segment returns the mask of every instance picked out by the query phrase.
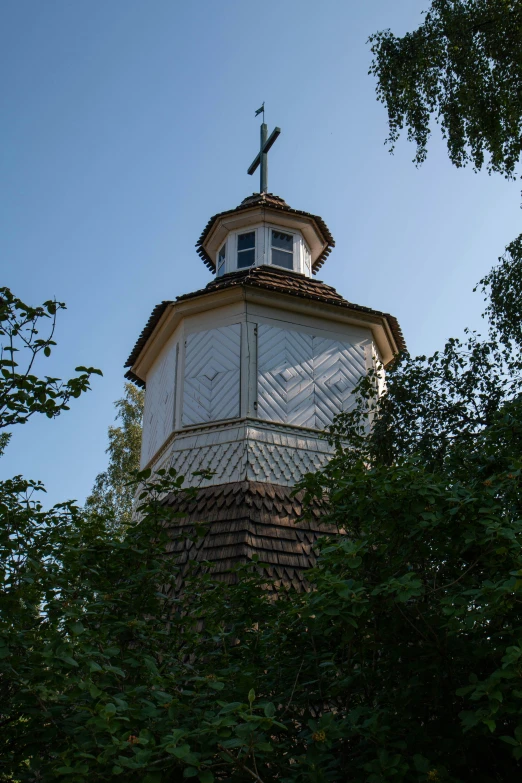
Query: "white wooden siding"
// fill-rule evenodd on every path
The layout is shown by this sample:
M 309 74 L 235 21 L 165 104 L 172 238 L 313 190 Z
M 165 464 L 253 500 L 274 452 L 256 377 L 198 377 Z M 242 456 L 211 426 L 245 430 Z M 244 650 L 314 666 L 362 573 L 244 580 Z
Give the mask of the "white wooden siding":
M 313 396 L 313 360 L 312 335 L 290 330 L 286 330 L 260 323 L 258 330 L 258 414 L 260 418 L 305 427 L 315 427 L 315 416 Z
M 241 324 L 234 324 L 188 335 L 186 342 L 182 426 L 186 426 L 239 417 L 240 387 Z
M 335 415 L 350 409 L 354 402 L 353 389 L 362 376 L 366 374 L 366 359 L 365 346 L 360 344 L 351 344 L 315 336 L 313 340 L 314 394 L 314 403 L 316 420 L 315 427 L 322 429 L 331 424 Z
M 144 467 L 162 445 L 171 433 L 174 425 L 174 408 L 176 377 L 176 362 L 178 345 L 170 343 L 158 358 L 147 375 L 144 412 L 141 459 L 141 466 Z
M 330 424 L 336 414 L 348 410 L 353 401 L 353 389 L 359 379 L 366 371 L 366 360 L 365 343 L 351 344 L 307 333 L 260 324 L 258 331 L 258 416 L 263 419 L 280 422 L 290 425 L 322 429 Z

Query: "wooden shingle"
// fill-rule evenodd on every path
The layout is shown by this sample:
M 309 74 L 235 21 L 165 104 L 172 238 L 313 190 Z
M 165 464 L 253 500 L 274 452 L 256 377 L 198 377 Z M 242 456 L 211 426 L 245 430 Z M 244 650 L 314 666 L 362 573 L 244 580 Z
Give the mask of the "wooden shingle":
M 317 502 L 310 519 L 303 518 L 302 496 L 293 494 L 292 487 L 256 482 L 245 481 L 207 487 L 199 490 L 196 503 L 182 495 L 171 495 L 163 501 L 168 508 L 185 515 L 168 521 L 169 533 L 172 540 L 168 548 L 178 565 L 185 566 L 191 561 L 211 563 L 210 570 L 216 577 L 230 581 L 234 566 L 251 562 L 257 557 L 259 563 L 267 564 L 264 573 L 272 580 L 278 580 L 285 586 L 301 590 L 307 588 L 303 573 L 317 562 L 313 546 L 321 536 L 335 533 L 334 528 L 321 522 L 325 512 L 325 505 Z M 191 537 L 195 524 L 204 525 L 205 531 L 203 538 Z M 177 587 L 183 582 L 183 567 Z M 226 502 L 232 500 L 231 506 Z

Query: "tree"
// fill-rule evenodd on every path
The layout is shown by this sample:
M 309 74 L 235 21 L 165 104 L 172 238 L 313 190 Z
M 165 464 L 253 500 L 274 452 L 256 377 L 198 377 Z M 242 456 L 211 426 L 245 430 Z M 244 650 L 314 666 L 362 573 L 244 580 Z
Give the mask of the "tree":
M 0 780 L 11 781 L 97 780 L 108 781 L 123 773 L 124 779 L 140 781 L 179 780 L 194 773 L 204 783 L 214 780 L 212 766 L 234 769 L 237 764 L 215 762 L 224 726 L 256 724 L 269 730 L 274 723 L 273 716 L 262 713 L 249 702 L 246 713 L 232 706 L 233 717 L 220 716 L 223 706 L 216 697 L 225 684 L 206 668 L 202 677 L 185 657 L 198 645 L 200 619 L 187 617 L 185 608 L 191 600 L 188 585 L 184 604 L 167 588 L 175 577 L 175 567 L 165 555 L 168 538 L 165 523 L 168 513 L 162 501 L 166 492 L 180 492 L 183 481 L 171 469 L 150 477 L 150 471 L 136 475 L 134 484 L 141 486 L 137 520 L 132 520 L 123 534 L 113 532 L 114 515 L 86 514 L 70 501 L 46 511 L 36 498 L 41 484 L 18 477 L 0 483 L 0 571 L 3 580 L 0 601 Z M 194 598 L 203 609 L 213 586 L 196 579 Z M 194 736 L 194 752 L 184 740 Z
M 399 38 L 389 30 L 379 31 L 370 37 L 374 58 L 369 72 L 377 77 L 377 97 L 388 107 L 389 141 L 393 148 L 403 128 L 407 128 L 408 138 L 417 145 L 416 160 L 418 164 L 425 160 L 433 120 L 439 123 L 447 143 L 450 160 L 458 167 L 471 162 L 478 171 L 486 163 L 488 170 L 498 172 L 510 178 L 515 176 L 521 152 L 522 120 L 522 60 L 521 51 L 522 29 L 522 3 L 518 0 L 433 0 L 421 26 Z
M 144 392 L 127 381 L 124 388 L 124 396 L 115 403 L 117 411 L 116 419 L 121 422 L 121 426 L 110 426 L 108 430 L 108 444 L 109 464 L 107 470 L 99 474 L 96 478 L 91 495 L 86 499 L 86 510 L 90 513 L 96 513 L 108 520 L 112 518 L 119 527 L 129 526 L 132 515 L 132 504 L 135 487 L 130 482 L 140 466 L 140 458 Z
M 25 423 L 36 413 L 42 413 L 52 419 L 69 408 L 70 399 L 78 397 L 90 388 L 90 375 L 95 374 L 102 375 L 101 371 L 93 368 L 80 367 L 76 368 L 79 375 L 67 381 L 47 376 L 39 378 L 33 372 L 36 361 L 40 354 L 48 358 L 55 343 L 53 339 L 57 313 L 66 308 L 63 303 L 51 299 L 36 307 L 29 306 L 13 295 L 9 288 L 3 287 L 0 291 L 0 336 L 2 340 L 0 352 L 0 429 L 16 424 Z M 17 358 L 21 351 L 28 358 L 22 370 Z M 49 326 L 46 337 L 40 336 L 40 332 L 47 322 Z
M 45 511 L 38 499 L 42 484 L 19 477 L 0 482 L 0 573 L 2 577 L 0 611 L 0 779 L 9 781 L 97 780 L 107 781 L 123 773 L 129 781 L 177 780 L 194 772 L 203 783 L 210 783 L 222 724 L 245 725 L 251 720 L 270 730 L 274 719 L 252 707 L 252 697 L 245 714 L 216 718 L 215 724 L 205 724 L 212 710 L 217 717 L 223 706 L 215 698 L 224 685 L 213 674 L 198 675 L 185 657 L 198 644 L 199 620 L 188 618 L 179 598 L 167 589 L 175 576 L 174 564 L 164 555 L 168 541 L 165 521 L 168 513 L 162 501 L 166 492 L 180 492 L 183 479 L 164 470 L 152 479 L 148 471 L 134 477 L 141 490 L 137 521 L 131 521 L 126 530 L 113 532 L 114 517 L 127 511 L 121 502 L 112 512 L 86 513 L 69 501 Z M 29 374 L 19 378 L 10 365 L 9 390 L 18 384 L 24 394 L 6 395 L 4 408 L 0 410 L 0 424 L 23 423 L 36 411 L 54 415 L 67 409 L 68 396 L 78 396 L 76 386 L 70 382 L 71 395 L 55 378 L 42 381 Z M 141 400 L 130 391 L 119 407 L 125 425 L 135 423 Z M 43 314 L 12 297 L 11 304 L 28 316 L 30 340 L 38 333 L 34 325 Z M 55 404 L 40 408 L 42 389 L 51 388 Z M 5 310 L 6 333 L 20 334 L 9 310 Z M 192 735 L 199 746 L 193 753 L 182 739 Z M 196 581 L 195 606 L 197 597 L 208 585 Z M 220 765 L 233 770 L 237 765 L 228 760 Z M 88 388 L 88 378 L 81 381 L 79 393 Z
M 329 498 L 329 518 L 345 534 L 322 541 L 316 568 L 308 575 L 313 588 L 309 593 L 280 592 L 275 601 L 263 576 L 239 567 L 236 584 L 216 583 L 208 573 L 192 573 L 181 594 L 172 589 L 177 567 L 168 557 L 168 512 L 162 500 L 166 492 L 183 492 L 183 479 L 171 471 L 139 474 L 138 517 L 120 534 L 99 514 L 90 515 L 67 503 L 45 512 L 31 496 L 39 487 L 20 480 L 0 484 L 0 508 L 4 519 L 0 549 L 4 579 L 0 628 L 0 773 L 5 781 L 128 781 L 160 783 L 194 777 L 203 783 L 222 780 L 294 783 L 347 780 L 353 783 L 448 781 L 455 783 L 488 783 L 518 778 L 522 753 L 520 690 L 522 619 L 522 459 L 521 344 L 517 330 L 520 303 L 516 296 L 518 249 L 512 245 L 480 287 L 487 298 L 488 336 L 453 340 L 430 359 L 403 357 L 388 374 L 386 394 L 377 399 L 372 375 L 360 383 L 358 404 L 335 423 L 329 434 L 337 453 L 327 468 L 302 482 L 308 496 Z
M 512 273 L 521 264 L 512 245 L 496 269 L 482 282 L 482 289 L 493 294 L 489 304 L 490 332 L 486 341 L 472 334 L 463 342 L 453 339 L 431 358 L 404 356 L 387 375 L 387 392 L 377 400 L 371 376 L 360 385 L 360 407 L 338 421 L 329 434 L 337 447 L 336 457 L 325 470 L 306 481 L 312 494 L 328 493 L 332 521 L 350 534 L 324 550 L 314 575 L 319 591 L 315 602 L 335 619 L 320 618 L 333 651 L 333 688 L 340 679 L 347 684 L 342 693 L 343 707 L 335 706 L 335 725 L 355 732 L 345 736 L 346 761 L 370 772 L 368 780 L 502 781 L 518 776 L 522 754 L 522 722 L 519 697 L 522 569 L 521 482 L 522 411 L 520 342 L 517 332 L 520 304 L 514 297 L 520 278 Z M 369 414 L 374 422 L 370 434 L 365 426 Z M 371 743 L 381 747 L 372 759 Z

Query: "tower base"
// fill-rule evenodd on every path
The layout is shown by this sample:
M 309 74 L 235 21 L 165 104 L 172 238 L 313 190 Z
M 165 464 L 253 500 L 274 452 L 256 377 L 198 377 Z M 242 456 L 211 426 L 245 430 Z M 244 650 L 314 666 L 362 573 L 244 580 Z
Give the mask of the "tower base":
M 320 537 L 337 532 L 334 527 L 320 522 L 326 510 L 319 502 L 311 508 L 309 517 L 303 518 L 302 492 L 294 496 L 292 487 L 261 482 L 244 481 L 211 486 L 200 489 L 195 499 L 177 496 L 166 498 L 165 505 L 184 516 L 169 522 L 169 533 L 172 539 L 168 547 L 181 569 L 178 580 L 180 586 L 192 563 L 210 562 L 210 572 L 221 581 L 235 582 L 234 566 L 251 562 L 267 565 L 262 569 L 275 589 L 285 587 L 300 590 L 310 589 L 303 573 L 316 564 L 314 545 Z M 197 525 L 204 525 L 204 534 L 200 537 L 190 535 Z

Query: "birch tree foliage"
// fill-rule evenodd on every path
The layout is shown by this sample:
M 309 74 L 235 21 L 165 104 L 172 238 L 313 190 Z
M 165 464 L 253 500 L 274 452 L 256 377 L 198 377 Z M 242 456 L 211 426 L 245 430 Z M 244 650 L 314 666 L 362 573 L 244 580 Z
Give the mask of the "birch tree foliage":
M 144 392 L 128 381 L 124 388 L 124 396 L 115 402 L 117 426 L 111 425 L 108 429 L 108 446 L 106 452 L 109 456 L 109 463 L 107 469 L 97 475 L 92 491 L 86 501 L 86 512 L 99 514 L 107 520 L 112 519 L 114 525 L 121 529 L 130 523 L 132 515 L 132 506 L 135 486 L 130 483 L 132 476 L 139 470 L 144 399 Z
M 406 128 L 408 139 L 416 145 L 415 161 L 420 164 L 425 160 L 433 123 L 438 123 L 446 140 L 450 160 L 458 167 L 471 163 L 477 171 L 484 166 L 491 172 L 498 172 L 509 178 L 516 177 L 521 150 L 522 117 L 522 2 L 518 0 L 432 0 L 421 25 L 415 30 L 399 36 L 388 29 L 370 35 L 371 50 L 374 56 L 369 72 L 377 78 L 377 97 L 388 108 L 389 140 L 392 150 L 402 131 Z

